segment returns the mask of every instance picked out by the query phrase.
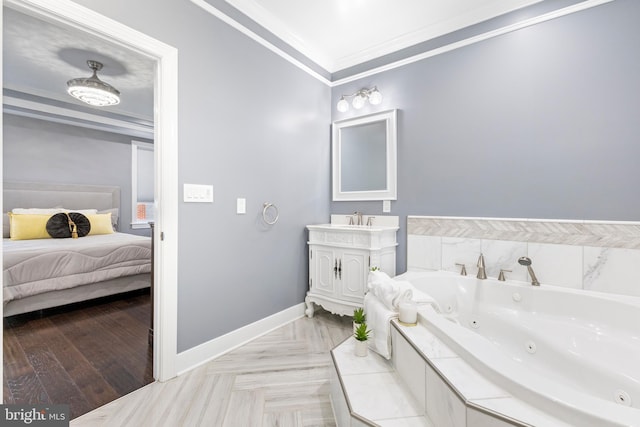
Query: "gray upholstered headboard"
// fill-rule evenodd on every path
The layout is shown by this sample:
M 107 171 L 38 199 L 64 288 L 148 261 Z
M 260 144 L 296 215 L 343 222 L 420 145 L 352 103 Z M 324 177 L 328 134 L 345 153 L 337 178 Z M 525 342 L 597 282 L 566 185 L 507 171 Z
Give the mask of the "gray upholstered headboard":
M 94 208 L 100 210 L 115 208 L 120 208 L 120 187 L 112 186 L 38 183 L 9 182 L 4 181 L 3 186 L 3 212 L 7 212 L 14 208 L 44 208 L 63 207 L 69 209 L 89 209 Z

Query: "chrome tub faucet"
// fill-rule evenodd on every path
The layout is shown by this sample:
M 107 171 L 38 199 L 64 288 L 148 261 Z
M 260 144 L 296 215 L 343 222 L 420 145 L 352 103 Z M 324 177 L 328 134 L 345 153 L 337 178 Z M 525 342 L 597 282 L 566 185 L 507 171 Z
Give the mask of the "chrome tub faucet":
M 512 270 L 500 269 L 499 275 L 498 277 L 498 281 L 506 281 L 505 272 L 512 272 Z
M 455 263 L 456 266 L 461 266 L 460 275 L 465 276 L 467 276 L 466 265 L 463 263 Z

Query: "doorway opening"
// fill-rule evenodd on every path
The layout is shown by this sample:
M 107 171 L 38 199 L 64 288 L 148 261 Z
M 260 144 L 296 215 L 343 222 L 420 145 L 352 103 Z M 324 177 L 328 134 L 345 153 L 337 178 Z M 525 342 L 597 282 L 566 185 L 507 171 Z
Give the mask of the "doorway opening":
M 157 214 L 155 220 L 154 280 L 155 284 L 154 307 L 153 377 L 161 382 L 176 376 L 177 330 L 177 204 L 178 196 L 177 169 L 177 50 L 91 10 L 71 2 L 51 2 L 47 0 L 5 0 L 2 5 L 43 20 L 69 26 L 120 45 L 139 53 L 155 61 L 154 85 L 154 140 L 156 147 L 155 154 L 154 191 Z M 0 151 L 2 148 L 2 140 L 0 135 Z

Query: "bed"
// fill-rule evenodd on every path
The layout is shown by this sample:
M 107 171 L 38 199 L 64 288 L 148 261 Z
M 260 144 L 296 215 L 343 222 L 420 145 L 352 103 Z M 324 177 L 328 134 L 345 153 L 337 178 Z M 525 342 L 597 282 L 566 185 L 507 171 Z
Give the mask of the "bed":
M 78 238 L 42 238 L 19 240 L 3 237 L 3 300 L 5 317 L 37 310 L 54 307 L 149 287 L 151 283 L 151 238 L 111 231 L 104 234 L 89 235 Z M 108 211 L 115 229 L 120 206 L 120 187 L 83 185 L 5 182 L 3 192 L 3 212 L 10 212 L 15 208 L 62 208 L 72 211 L 95 209 L 101 216 Z M 5 224 L 8 219 L 6 213 L 2 219 Z M 2 233 L 7 236 L 7 223 Z

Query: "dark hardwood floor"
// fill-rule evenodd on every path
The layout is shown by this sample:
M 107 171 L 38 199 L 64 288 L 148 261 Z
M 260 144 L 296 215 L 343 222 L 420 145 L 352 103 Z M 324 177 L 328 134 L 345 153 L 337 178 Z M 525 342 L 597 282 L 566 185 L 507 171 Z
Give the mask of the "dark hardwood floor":
M 75 418 L 152 382 L 153 378 L 152 348 L 148 341 L 148 329 L 151 309 L 149 291 L 146 290 L 37 312 L 4 318 L 3 369 L 4 403 L 28 404 L 69 404 L 71 418 Z

